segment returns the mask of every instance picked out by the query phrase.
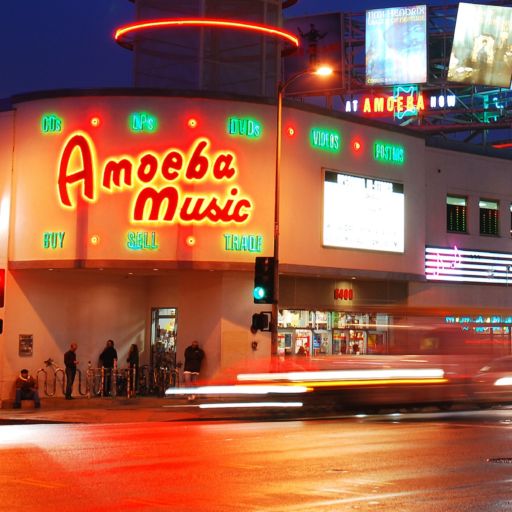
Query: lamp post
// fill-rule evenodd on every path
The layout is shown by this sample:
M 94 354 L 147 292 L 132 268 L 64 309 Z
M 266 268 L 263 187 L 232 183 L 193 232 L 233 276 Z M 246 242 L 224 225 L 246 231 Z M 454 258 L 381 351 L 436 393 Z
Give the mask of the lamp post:
M 273 253 L 274 261 L 273 277 L 274 279 L 274 299 L 272 305 L 271 344 L 271 353 L 276 355 L 278 347 L 278 322 L 279 300 L 279 262 L 280 230 L 280 173 L 281 159 L 282 137 L 282 115 L 283 99 L 285 91 L 288 86 L 299 78 L 305 75 L 312 74 L 322 76 L 330 76 L 333 72 L 332 68 L 327 66 L 318 66 L 318 67 L 299 72 L 291 76 L 288 80 L 279 82 L 277 88 L 276 130 L 275 176 L 274 215 Z

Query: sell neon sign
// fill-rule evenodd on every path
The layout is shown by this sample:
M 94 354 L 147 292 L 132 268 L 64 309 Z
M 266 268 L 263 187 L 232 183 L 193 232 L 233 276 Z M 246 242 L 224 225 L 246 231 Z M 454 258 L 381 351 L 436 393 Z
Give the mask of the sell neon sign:
M 157 250 L 159 246 L 158 246 L 156 238 L 156 233 L 154 232 L 149 233 L 144 231 L 136 232 L 131 231 L 127 235 L 127 248 L 131 250 Z
M 109 157 L 98 164 L 95 145 L 87 133 L 79 131 L 71 134 L 63 146 L 58 165 L 57 195 L 61 205 L 66 208 L 75 209 L 78 199 L 73 200 L 69 192 L 75 189 L 79 198 L 91 203 L 98 201 L 101 192 L 111 193 L 133 191 L 131 222 L 138 223 L 191 224 L 243 224 L 249 221 L 253 210 L 253 203 L 234 182 L 238 173 L 235 154 L 226 150 L 211 154 L 210 140 L 206 138 L 197 138 L 186 153 L 176 148 L 171 148 L 161 155 L 148 150 L 135 156 Z M 228 186 L 222 193 L 203 194 L 184 191 L 179 185 L 198 184 L 206 182 Z

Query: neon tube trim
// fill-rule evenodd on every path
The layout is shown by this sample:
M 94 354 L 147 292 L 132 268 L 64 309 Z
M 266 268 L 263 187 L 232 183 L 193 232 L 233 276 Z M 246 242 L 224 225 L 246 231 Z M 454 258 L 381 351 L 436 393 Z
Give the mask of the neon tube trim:
M 123 26 L 116 30 L 114 37 L 115 41 L 122 45 L 127 43 L 121 39 L 125 36 L 139 31 L 171 27 L 184 27 L 188 26 L 197 27 L 213 27 L 239 29 L 263 33 L 263 34 L 281 38 L 298 48 L 300 39 L 291 33 L 275 27 L 252 23 L 216 19 L 198 18 L 192 19 L 173 19 L 151 20 L 138 22 Z

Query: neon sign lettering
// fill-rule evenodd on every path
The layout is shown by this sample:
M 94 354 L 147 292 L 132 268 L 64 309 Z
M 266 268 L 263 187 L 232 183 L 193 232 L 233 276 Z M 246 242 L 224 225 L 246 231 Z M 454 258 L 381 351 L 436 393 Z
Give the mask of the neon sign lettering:
M 260 235 L 244 235 L 228 234 L 224 234 L 224 249 L 227 251 L 248 252 L 257 253 L 261 253 L 263 244 L 263 237 Z
M 127 244 L 128 249 L 133 250 L 155 250 L 159 247 L 156 240 L 156 232 L 143 232 L 145 231 L 135 232 L 132 231 L 127 234 Z
M 100 190 L 112 193 L 132 190 L 134 194 L 131 218 L 132 222 L 185 224 L 204 223 L 228 223 L 243 224 L 250 219 L 253 205 L 250 199 L 242 195 L 240 189 L 232 182 L 238 173 L 235 155 L 228 151 L 220 151 L 210 155 L 210 141 L 205 138 L 195 139 L 187 153 L 174 148 L 170 149 L 163 155 L 148 151 L 135 156 L 112 157 L 105 159 L 101 165 L 97 164 L 96 149 L 90 137 L 85 132 L 75 132 L 67 140 L 63 148 L 58 167 L 57 193 L 62 207 L 75 209 L 77 201 L 71 198 L 70 189 L 74 189 L 79 197 L 90 203 L 99 200 Z M 230 185 L 222 194 L 204 194 L 184 191 L 179 185 L 198 184 L 205 182 Z
M 312 147 L 323 150 L 333 152 L 339 152 L 341 144 L 341 137 L 339 133 L 333 130 L 323 129 L 317 128 L 313 128 L 310 132 L 310 142 Z
M 244 118 L 230 117 L 228 120 L 228 131 L 227 129 L 229 135 L 246 137 L 249 138 L 259 138 L 262 134 L 262 128 L 261 123 L 253 119 L 249 118 Z
M 65 232 L 44 232 L 43 235 L 43 249 L 55 249 L 59 248 L 62 249 L 64 244 Z
M 44 114 L 41 119 L 41 129 L 42 133 L 60 133 L 62 130 L 62 123 L 63 125 L 62 119 L 55 114 Z
M 386 96 L 376 96 L 372 98 L 368 97 L 363 98 L 363 113 L 371 113 L 375 114 L 384 113 L 397 113 L 412 110 L 420 111 L 425 109 L 424 99 L 422 94 L 418 94 L 417 96 L 412 95 Z
M 377 161 L 400 165 L 403 165 L 405 161 L 405 149 L 403 146 L 376 141 L 373 146 L 373 155 L 375 160 Z
M 135 112 L 129 115 L 129 127 L 132 132 L 137 133 L 143 132 L 150 133 L 155 132 L 158 126 L 158 122 L 156 117 L 148 113 L 144 112 Z

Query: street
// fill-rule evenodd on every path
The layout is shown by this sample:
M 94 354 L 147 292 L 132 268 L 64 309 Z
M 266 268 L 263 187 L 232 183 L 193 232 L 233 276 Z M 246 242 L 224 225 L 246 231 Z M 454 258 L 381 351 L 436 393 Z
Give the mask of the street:
M 376 416 L 363 418 L 349 417 L 328 420 L 261 422 L 172 422 L 80 425 L 17 425 L 0 427 L 0 511 L 32 510 L 89 511 L 105 510 L 250 511 L 293 511 L 362 510 L 404 512 L 413 511 L 488 512 L 512 509 L 512 445 L 512 410 Z

